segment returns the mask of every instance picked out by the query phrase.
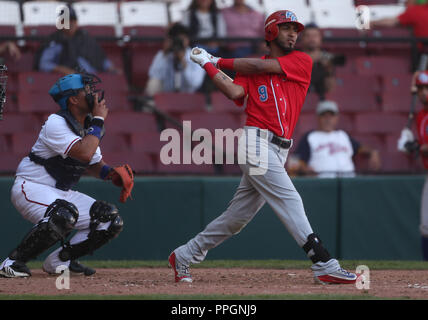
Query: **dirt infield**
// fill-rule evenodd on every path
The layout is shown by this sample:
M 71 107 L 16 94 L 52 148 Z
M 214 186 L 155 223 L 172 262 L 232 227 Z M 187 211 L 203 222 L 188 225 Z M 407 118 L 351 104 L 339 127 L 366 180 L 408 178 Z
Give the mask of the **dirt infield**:
M 341 294 L 365 297 L 367 295 L 379 297 L 428 299 L 428 270 L 374 270 L 370 272 L 370 288 L 366 290 L 358 290 L 355 285 L 323 285 L 315 284 L 310 270 L 294 269 L 283 270 L 269 269 L 248 269 L 196 268 L 191 271 L 194 279 L 193 284 L 183 283 L 174 283 L 171 269 L 165 268 L 135 268 L 133 269 L 98 269 L 96 275 L 89 277 L 72 275 L 70 279 L 70 288 L 60 290 L 56 288 L 56 277 L 47 275 L 40 269 L 33 270 L 33 276 L 29 278 L 12 279 L 0 278 L 0 294 L 72 295 L 143 295 L 158 294 L 181 295 L 185 300 L 185 295 L 265 295 L 288 294 L 319 294 L 336 295 Z

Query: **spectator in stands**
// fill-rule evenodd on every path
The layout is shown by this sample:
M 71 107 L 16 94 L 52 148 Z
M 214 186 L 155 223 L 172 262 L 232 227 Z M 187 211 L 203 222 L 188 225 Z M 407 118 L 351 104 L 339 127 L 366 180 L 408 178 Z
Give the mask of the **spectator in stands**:
M 371 21 L 370 26 L 371 28 L 386 27 L 393 27 L 397 26 L 412 27 L 413 29 L 414 36 L 419 37 L 428 37 L 428 26 L 426 22 L 428 18 L 428 0 L 407 0 L 406 3 L 407 8 L 403 13 L 396 17 L 384 18 L 379 20 Z
M 317 175 L 320 177 L 351 177 L 355 176 L 355 168 L 353 158 L 354 155 L 359 154 L 369 156 L 369 165 L 370 169 L 376 171 L 380 169 L 381 162 L 379 152 L 367 146 L 362 145 L 351 137 L 345 131 L 337 129 L 339 118 L 339 110 L 337 104 L 332 101 L 325 100 L 320 102 L 317 107 L 316 111 L 318 118 L 318 129 L 309 132 L 305 134 L 297 146 L 296 153 L 299 159 L 299 167 L 297 170 L 300 174 L 307 175 Z
M 335 56 L 332 54 L 322 50 L 322 35 L 321 31 L 316 24 L 311 23 L 305 26 L 305 28 L 300 37 L 300 43 L 302 50 L 309 55 L 310 55 L 313 61 L 313 65 L 311 79 L 311 84 L 308 92 L 314 92 L 319 96 L 321 101 L 325 99 L 325 95 L 333 89 L 335 81 L 334 72 L 334 62 Z
M 116 68 L 111 61 L 107 58 L 105 53 L 97 43 L 95 39 L 88 34 L 84 29 L 79 28 L 77 16 L 75 10 L 69 6 L 70 14 L 70 28 L 58 30 L 49 36 L 47 43 L 43 46 L 36 55 L 36 69 L 46 72 L 58 72 L 64 74 L 76 73 L 76 70 L 83 69 L 89 73 L 109 72 L 121 74 L 123 72 Z
M 245 3 L 245 0 L 234 0 L 234 5 L 221 11 L 226 24 L 228 38 L 229 37 L 263 38 L 264 34 L 260 32 L 264 30 L 264 18 L 263 14 L 253 9 Z M 244 42 L 239 42 L 227 45 L 228 55 L 235 58 L 244 57 L 248 56 L 257 52 L 259 47 L 258 43 Z
M 204 70 L 200 68 L 197 64 L 191 62 L 190 55 L 191 50 L 190 46 L 189 29 L 177 22 L 169 28 L 164 44 L 164 48 L 157 53 L 154 58 L 149 70 L 149 80 L 145 92 L 146 96 L 151 97 L 159 92 L 183 92 L 192 93 L 198 90 L 204 80 L 205 74 Z
M 185 14 L 183 20 L 183 24 L 188 27 L 191 33 L 191 38 L 209 39 L 210 38 L 223 38 L 227 36 L 226 25 L 223 16 L 217 7 L 215 0 L 193 0 L 190 5 L 188 10 Z M 220 44 L 216 41 L 208 41 L 210 42 L 195 43 L 198 47 L 202 47 L 212 54 L 215 55 L 219 54 Z
M 0 56 L 3 56 L 5 52 L 15 60 L 19 60 L 21 58 L 21 54 L 20 50 L 14 42 L 10 41 L 5 41 L 7 42 L 0 43 Z

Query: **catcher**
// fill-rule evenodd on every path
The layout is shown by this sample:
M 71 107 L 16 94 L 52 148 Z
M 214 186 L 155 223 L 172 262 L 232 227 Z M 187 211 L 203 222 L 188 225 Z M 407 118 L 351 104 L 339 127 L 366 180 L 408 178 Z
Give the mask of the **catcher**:
M 96 271 L 79 263 L 77 259 L 93 252 L 119 235 L 123 228 L 123 221 L 116 206 L 110 203 L 94 199 L 85 194 L 72 190 L 84 173 L 105 180 L 110 180 L 122 189 L 119 201 L 125 202 L 130 195 L 133 187 L 133 170 L 127 165 L 112 168 L 103 161 L 99 145 L 105 132 L 104 121 L 108 113 L 106 102 L 103 98 L 103 91 L 96 89 L 97 83 L 101 82 L 99 78 L 93 75 L 82 73 L 76 73 L 60 78 L 48 92 L 60 107 L 60 111 L 49 116 L 28 156 L 22 159 L 16 171 L 16 176 L 11 192 L 11 199 L 13 204 L 23 217 L 33 223 L 34 227 L 28 232 L 19 244 L 0 265 L 0 275 L 7 277 L 28 277 L 32 274 L 25 264 L 56 244 L 61 243 L 60 247 L 53 251 L 44 261 L 43 270 L 50 274 L 56 274 L 58 266 L 67 266 L 71 272 L 93 275 Z M 65 241 L 74 229 L 78 230 L 69 241 Z

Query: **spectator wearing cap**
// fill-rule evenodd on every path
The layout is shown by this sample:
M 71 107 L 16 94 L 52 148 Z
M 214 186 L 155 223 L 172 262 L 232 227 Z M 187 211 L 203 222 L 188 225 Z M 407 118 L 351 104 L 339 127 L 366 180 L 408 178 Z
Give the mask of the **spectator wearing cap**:
M 339 110 L 337 104 L 333 101 L 324 100 L 319 103 L 316 110 L 318 121 L 318 129 L 309 131 L 304 135 L 299 143 L 295 152 L 299 160 L 299 167 L 297 171 L 303 175 L 316 175 L 320 177 L 351 177 L 355 176 L 355 167 L 353 157 L 357 154 L 368 156 L 370 169 L 375 171 L 379 170 L 381 165 L 380 158 L 378 151 L 361 144 L 354 139 L 346 132 L 337 128 L 339 120 Z
M 263 38 L 264 22 L 264 18 L 263 14 L 253 9 L 245 3 L 245 0 L 234 0 L 234 4 L 230 7 L 222 10 L 222 14 L 226 24 L 228 37 L 245 38 Z M 258 51 L 259 45 L 257 43 L 245 42 L 238 42 L 227 45 L 228 55 L 235 58 L 244 57 L 254 54 Z
M 69 8 L 70 27 L 58 30 L 49 36 L 47 42 L 43 45 L 36 55 L 35 60 L 35 69 L 46 72 L 56 72 L 64 74 L 69 74 L 74 73 L 78 70 L 82 69 L 89 73 L 93 73 L 108 72 L 121 74 L 122 70 L 116 68 L 111 61 L 107 58 L 105 53 L 102 48 L 98 45 L 95 39 L 89 35 L 87 31 L 78 27 L 78 19 L 75 11 L 70 5 Z

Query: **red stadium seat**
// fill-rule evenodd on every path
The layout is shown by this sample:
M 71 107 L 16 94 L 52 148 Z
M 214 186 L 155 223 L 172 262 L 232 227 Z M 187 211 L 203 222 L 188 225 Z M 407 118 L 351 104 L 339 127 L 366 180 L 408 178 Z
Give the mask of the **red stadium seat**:
M 128 26 L 123 28 L 123 36 L 140 37 L 148 36 L 153 37 L 164 37 L 166 33 L 166 28 L 161 26 Z
M 7 66 L 8 68 L 8 72 L 12 72 L 16 73 L 23 72 L 29 72 L 33 70 L 34 56 L 34 50 L 27 46 L 26 47 L 20 48 L 21 52 L 21 57 L 18 61 L 14 59 L 8 55 L 3 56 L 4 60 L 4 62 Z
M 376 112 L 374 113 L 357 113 L 355 116 L 355 131 L 359 133 L 375 133 L 379 134 L 386 133 L 394 133 L 402 129 L 405 125 L 407 121 L 407 115 L 398 113 L 382 113 Z
M 10 149 L 8 139 L 6 135 L 0 135 L 0 158 L 2 154 L 5 153 L 9 152 Z
M 143 43 L 145 44 L 131 45 L 131 79 L 133 85 L 140 88 L 145 88 L 148 77 L 148 72 L 154 58 L 158 51 L 162 49 L 162 45 L 158 43 Z
M 100 144 L 100 147 L 102 154 L 105 152 L 109 153 L 114 152 L 121 152 L 124 154 L 128 153 L 130 150 L 129 143 L 127 138 L 125 134 L 109 133 L 109 131 L 106 131 L 106 133 L 102 140 Z
M 199 165 L 193 164 L 164 164 L 160 161 L 156 163 L 156 173 L 175 174 L 199 174 L 210 175 L 214 174 L 214 165 L 210 164 L 203 164 Z
M 211 103 L 213 108 L 213 112 L 227 112 L 236 113 L 240 113 L 244 112 L 242 107 L 238 107 L 232 100 L 228 99 L 225 95 L 220 92 L 213 92 L 211 95 Z
M 363 145 L 376 149 L 380 151 L 385 149 L 385 142 L 383 136 L 384 135 L 366 134 L 357 134 L 359 133 L 351 135 L 353 139 L 354 139 L 362 145 Z
M 54 25 L 32 25 L 30 26 L 24 26 L 24 36 L 48 36 L 57 31 L 56 26 Z
M 379 75 L 379 76 L 387 74 L 408 74 L 410 71 L 410 60 L 407 56 L 401 57 L 377 56 L 371 57 L 360 57 L 356 59 L 356 72 L 361 75 Z
M 107 152 L 103 154 L 103 160 L 110 165 L 113 166 L 121 165 L 125 163 L 129 164 L 133 170 L 135 170 L 137 174 L 140 173 L 153 173 L 155 170 L 154 162 L 152 158 L 148 154 L 144 153 L 136 153 L 132 152 L 128 153 L 116 152 Z
M 39 120 L 36 116 L 30 114 L 8 113 L 4 118 L 0 125 L 0 134 L 8 134 L 26 132 L 30 132 L 35 134 L 40 131 L 41 126 L 41 122 Z
M 319 95 L 313 92 L 308 92 L 308 94 L 307 94 L 302 108 L 302 112 L 315 111 L 318 103 L 319 101 Z
M 1 154 L 0 168 L 0 172 L 6 174 L 4 173 L 10 174 L 15 173 L 18 166 L 18 165 L 22 159 L 22 156 L 10 153 L 4 153 L 6 154 Z
M 191 126 L 192 130 L 200 128 L 208 129 L 209 131 L 214 132 L 215 129 L 230 129 L 235 130 L 240 128 L 240 123 L 229 113 L 218 113 L 196 112 L 190 113 L 183 113 L 180 118 L 181 121 L 191 121 Z
M 131 110 L 131 104 L 128 100 L 128 85 L 126 79 L 124 75 L 113 74 L 109 73 L 100 73 L 98 75 L 102 82 L 99 87 L 105 90 L 105 97 L 108 108 L 112 111 L 124 111 Z
M 83 29 L 87 31 L 89 35 L 93 36 L 94 37 L 100 36 L 107 37 L 115 37 L 116 35 L 115 29 L 114 26 L 106 25 L 105 26 L 101 25 L 86 25 L 81 27 Z
M 150 132 L 154 132 L 158 131 L 155 116 L 151 114 L 134 112 L 112 112 L 107 116 L 105 123 L 107 132 L 111 132 L 115 134 L 120 133 Z
M 0 25 L 0 34 L 3 36 L 16 36 L 16 27 L 11 25 Z
M 382 80 L 383 84 L 382 97 L 382 108 L 384 111 L 393 112 L 398 111 L 405 112 L 409 112 L 411 98 L 409 93 L 412 76 L 411 73 L 407 75 L 387 75 L 383 76 Z
M 330 92 L 326 95 L 328 100 L 332 100 L 338 103 L 340 110 L 347 112 L 364 111 L 373 111 L 377 110 L 377 102 L 376 97 L 378 86 L 377 78 L 373 76 L 358 76 L 350 75 L 346 76 L 344 75 L 336 78 L 336 84 L 332 92 Z
M 315 111 L 309 111 L 307 112 L 302 112 L 299 117 L 294 131 L 293 138 L 297 136 L 297 135 L 301 135 L 311 130 L 312 130 L 316 129 L 318 125 L 317 122 L 317 117 Z
M 154 96 L 155 106 L 160 110 L 164 112 L 178 114 L 186 112 L 204 111 L 206 104 L 205 94 L 197 93 L 192 94 L 186 93 L 161 93 Z
M 24 132 L 19 132 L 21 133 L 14 133 L 12 136 L 12 152 L 15 154 L 22 155 L 22 156 L 26 155 L 30 152 L 32 147 L 37 140 L 37 134 Z
M 130 137 L 131 149 L 134 152 L 142 152 L 151 154 L 155 155 L 159 155 L 161 148 L 168 142 L 160 141 L 160 132 L 139 132 L 137 133 L 132 133 Z

